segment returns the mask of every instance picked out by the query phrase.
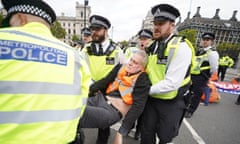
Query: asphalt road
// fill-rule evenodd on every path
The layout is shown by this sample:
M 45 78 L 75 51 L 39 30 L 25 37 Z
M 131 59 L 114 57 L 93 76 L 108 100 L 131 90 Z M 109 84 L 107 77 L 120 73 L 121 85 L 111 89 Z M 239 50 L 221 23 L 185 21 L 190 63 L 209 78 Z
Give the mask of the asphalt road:
M 240 106 L 235 105 L 234 103 L 237 99 L 237 95 L 235 95 L 224 93 L 220 93 L 221 99 L 219 103 L 214 103 L 207 106 L 200 105 L 198 109 L 195 113 L 192 118 L 184 120 L 182 125 L 180 129 L 179 135 L 174 139 L 172 143 L 177 144 L 240 144 Z M 85 144 L 95 144 L 96 139 L 97 135 L 97 129 L 84 129 L 86 139 L 85 140 Z M 139 144 L 139 142 L 135 140 L 130 136 L 124 138 L 123 144 Z M 109 140 L 108 144 L 112 144 L 113 137 L 116 131 L 115 130 L 119 123 L 113 126 L 111 132 L 111 136 Z M 132 132 L 130 135 L 134 134 Z

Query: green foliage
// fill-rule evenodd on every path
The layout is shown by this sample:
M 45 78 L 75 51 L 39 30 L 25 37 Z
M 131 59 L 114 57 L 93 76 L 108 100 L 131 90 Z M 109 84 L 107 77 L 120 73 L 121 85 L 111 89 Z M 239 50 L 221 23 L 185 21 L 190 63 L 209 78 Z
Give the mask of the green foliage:
M 123 48 L 127 47 L 128 46 L 128 42 L 125 40 L 120 42 Z
M 3 13 L 0 13 L 0 24 L 1 24 L 4 18 L 5 17 L 1 14 Z
M 226 54 L 228 55 L 235 60 L 237 60 L 240 50 L 240 44 L 234 44 L 223 42 L 225 43 L 221 43 L 217 46 L 217 50 L 220 56 L 224 55 L 222 54 Z
M 80 40 L 78 36 L 77 35 L 73 35 L 72 37 L 72 41 L 74 41 L 75 42 Z
M 54 36 L 59 39 L 64 38 L 66 34 L 64 27 L 63 29 L 61 25 L 58 21 L 55 21 L 51 27 L 51 31 Z
M 185 29 L 187 30 L 180 31 L 179 34 L 186 37 L 192 44 L 195 49 L 196 49 L 196 45 L 197 31 L 193 29 Z

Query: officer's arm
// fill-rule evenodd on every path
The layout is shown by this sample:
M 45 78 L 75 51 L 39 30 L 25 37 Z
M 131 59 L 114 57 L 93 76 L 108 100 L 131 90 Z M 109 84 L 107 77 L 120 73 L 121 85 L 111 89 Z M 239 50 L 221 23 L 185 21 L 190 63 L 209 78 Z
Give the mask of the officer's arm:
M 230 58 L 229 61 L 229 67 L 232 67 L 234 64 L 234 62 L 232 58 Z

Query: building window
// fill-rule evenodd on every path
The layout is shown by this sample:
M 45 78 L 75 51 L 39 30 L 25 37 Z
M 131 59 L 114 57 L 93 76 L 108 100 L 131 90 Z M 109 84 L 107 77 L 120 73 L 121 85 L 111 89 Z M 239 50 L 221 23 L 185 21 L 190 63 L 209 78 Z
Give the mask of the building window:
M 81 17 L 82 19 L 84 15 L 82 11 L 81 11 L 80 15 L 81 13 Z

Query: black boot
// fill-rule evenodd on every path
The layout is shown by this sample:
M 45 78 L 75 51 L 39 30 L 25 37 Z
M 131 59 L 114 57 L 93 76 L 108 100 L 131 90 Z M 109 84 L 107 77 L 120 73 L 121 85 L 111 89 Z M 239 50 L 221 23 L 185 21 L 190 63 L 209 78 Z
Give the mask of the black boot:
M 82 129 L 78 129 L 76 136 L 74 141 L 68 144 L 84 144 L 85 137 L 84 133 Z
M 110 127 L 103 129 L 98 129 L 98 135 L 97 139 L 96 144 L 107 144 L 108 143 L 108 139 L 110 135 Z
M 235 103 L 236 105 L 240 105 L 240 96 L 239 94 L 237 101 Z
M 193 114 L 192 112 L 187 112 L 189 111 L 185 112 L 185 113 L 184 117 L 187 118 L 191 118 Z
M 140 140 L 140 132 L 137 128 L 134 136 L 135 141 L 136 140 Z

